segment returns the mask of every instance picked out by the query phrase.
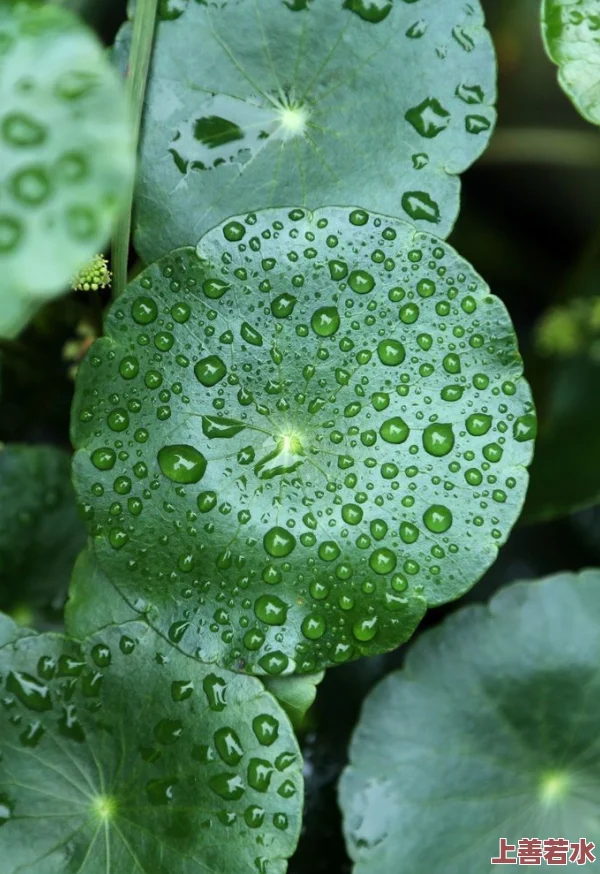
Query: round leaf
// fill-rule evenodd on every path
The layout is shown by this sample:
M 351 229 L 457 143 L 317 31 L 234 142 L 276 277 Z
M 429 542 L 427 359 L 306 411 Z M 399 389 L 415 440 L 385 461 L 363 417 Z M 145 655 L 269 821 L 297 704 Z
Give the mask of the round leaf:
M 460 874 L 498 870 L 489 860 L 498 856 L 500 836 L 516 847 L 520 838 L 600 841 L 600 759 L 598 755 L 600 626 L 600 571 L 595 570 L 576 575 L 564 574 L 536 582 L 519 583 L 500 592 L 487 607 L 466 607 L 421 638 L 408 654 L 405 670 L 390 675 L 369 695 L 351 745 L 350 763 L 341 780 L 340 791 L 348 849 L 355 863 L 354 874 L 422 874 Z
M 272 673 L 313 672 L 356 656 L 390 650 L 409 638 L 428 604 L 442 603 L 464 593 L 490 565 L 519 512 L 525 492 L 536 422 L 511 323 L 503 305 L 450 247 L 407 224 L 358 210 L 327 209 L 315 212 L 269 210 L 229 221 L 205 235 L 195 250 L 177 250 L 144 271 L 113 307 L 105 323 L 108 336 L 95 344 L 79 371 L 73 417 L 75 482 L 101 567 L 136 610 L 147 611 L 152 624 L 186 651 L 233 668 Z
M 6 610 L 44 608 L 44 618 L 48 619 L 47 609 L 52 608 L 55 618 L 62 609 L 74 561 L 85 542 L 85 531 L 77 512 L 77 506 L 70 479 L 70 455 L 56 448 L 48 446 L 9 445 L 0 450 L 0 608 Z
M 561 86 L 582 115 L 592 123 L 600 124 L 600 11 L 597 0 L 543 0 L 542 9 L 542 31 L 548 56 L 559 66 L 558 78 Z
M 9 3 L 0 7 L 0 253 L 2 285 L 0 292 L 0 335 L 15 336 L 42 301 L 63 291 L 75 274 L 105 243 L 122 201 L 121 194 L 133 171 L 134 160 L 123 87 L 97 38 L 69 12 L 52 5 Z
M 375 0 L 274 0 L 268 4 L 247 0 L 223 3 L 178 2 L 163 3 L 163 19 L 158 26 L 146 107 L 137 208 L 137 248 L 148 262 L 179 246 L 195 244 L 202 233 L 234 213 L 272 206 L 360 203 L 368 208 L 404 217 L 444 238 L 449 233 L 459 209 L 458 177 L 485 149 L 495 121 L 495 57 L 478 2 L 422 0 L 418 3 Z M 123 35 L 117 46 L 127 45 Z
M 134 622 L 108 628 L 81 644 L 57 636 L 37 635 L 0 648 L 0 674 L 4 707 L 0 713 L 0 817 L 4 874 L 60 874 L 77 870 L 100 874 L 110 871 L 142 871 L 157 874 L 195 874 L 201 869 L 217 874 L 271 872 L 282 874 L 299 836 L 303 793 L 300 752 L 286 716 L 257 680 L 202 665 L 168 646 L 143 623 Z

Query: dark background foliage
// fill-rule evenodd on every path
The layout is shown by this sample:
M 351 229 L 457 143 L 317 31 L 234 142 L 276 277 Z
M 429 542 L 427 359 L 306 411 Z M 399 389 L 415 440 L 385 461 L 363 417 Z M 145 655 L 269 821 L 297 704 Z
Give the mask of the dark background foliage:
M 580 118 L 557 85 L 555 68 L 546 60 L 539 34 L 539 0 L 483 0 L 499 59 L 499 119 L 497 131 L 485 156 L 463 177 L 462 209 L 450 242 L 468 259 L 506 304 L 515 324 L 540 416 L 540 435 L 547 426 L 550 390 L 562 365 L 535 352 L 535 327 L 549 306 L 600 291 L 600 135 Z M 351 869 L 343 845 L 335 793 L 338 776 L 345 762 L 348 741 L 366 692 L 381 676 L 402 663 L 404 647 L 388 655 L 360 661 L 328 672 L 307 720 L 303 740 L 306 761 L 307 799 L 304 835 L 290 867 L 291 874 L 341 874 Z M 69 449 L 68 425 L 73 383 L 62 350 L 83 320 L 98 330 L 101 320 L 101 302 L 80 293 L 46 307 L 17 342 L 2 344 L 0 441 L 54 444 Z M 464 601 L 429 612 L 418 633 L 437 623 L 466 600 L 486 601 L 502 585 L 563 570 L 575 570 L 597 563 L 600 512 L 591 508 L 554 521 L 532 524 L 522 520 L 515 528 L 492 568 Z M 547 476 L 555 483 L 570 480 L 578 453 L 593 452 L 599 431 L 584 424 L 597 406 L 600 366 L 587 363 L 591 380 L 578 390 L 579 417 L 571 429 L 572 457 L 562 451 L 532 473 L 543 488 Z M 70 0 L 69 4 L 87 18 L 109 45 L 125 13 L 125 0 Z

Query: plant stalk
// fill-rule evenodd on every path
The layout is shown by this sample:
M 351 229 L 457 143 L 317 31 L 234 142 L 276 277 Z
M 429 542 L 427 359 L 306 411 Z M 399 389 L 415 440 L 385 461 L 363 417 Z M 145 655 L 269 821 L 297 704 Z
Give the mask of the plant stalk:
M 137 153 L 138 149 L 145 94 L 154 38 L 158 0 L 137 0 L 134 14 L 132 39 L 126 79 L 126 85 L 132 117 L 133 139 Z M 116 298 L 123 293 L 127 283 L 127 272 L 131 230 L 132 209 L 135 184 L 135 177 L 129 187 L 125 201 L 125 207 L 116 227 L 112 254 L 114 279 L 113 284 L 113 294 Z

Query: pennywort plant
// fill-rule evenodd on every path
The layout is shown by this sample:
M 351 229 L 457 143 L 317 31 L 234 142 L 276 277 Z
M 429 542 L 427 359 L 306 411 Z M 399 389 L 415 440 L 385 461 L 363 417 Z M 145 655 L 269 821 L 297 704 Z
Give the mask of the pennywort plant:
M 429 610 L 465 595 L 492 564 L 522 511 L 538 426 L 510 315 L 473 268 L 446 241 L 459 211 L 460 174 L 484 151 L 495 124 L 496 71 L 493 47 L 478 0 L 136 0 L 108 56 L 94 34 L 62 4 L 15 0 L 0 9 L 0 336 L 12 342 L 44 302 L 70 287 L 96 301 L 95 324 L 82 327 L 71 422 L 72 463 L 63 449 L 17 445 L 0 449 L 0 598 L 0 665 L 0 849 L 5 874 L 197 874 L 280 874 L 297 848 L 303 816 L 303 762 L 299 743 L 324 670 L 395 649 L 410 639 Z M 548 827 L 572 839 L 580 826 L 600 838 L 594 740 L 598 612 L 597 571 L 509 587 L 487 607 L 465 608 L 419 640 L 404 667 L 372 692 L 357 730 L 339 792 L 348 849 L 359 873 L 486 871 L 501 820 L 510 839 Z M 564 88 L 588 120 L 600 121 L 600 18 L 593 2 L 544 1 L 541 14 L 545 41 Z M 41 613 L 40 580 L 56 590 L 54 616 Z M 551 693 L 557 689 L 571 703 L 569 712 L 557 719 Z M 64 628 L 56 626 L 70 576 Z M 454 802 L 457 778 L 466 798 Z

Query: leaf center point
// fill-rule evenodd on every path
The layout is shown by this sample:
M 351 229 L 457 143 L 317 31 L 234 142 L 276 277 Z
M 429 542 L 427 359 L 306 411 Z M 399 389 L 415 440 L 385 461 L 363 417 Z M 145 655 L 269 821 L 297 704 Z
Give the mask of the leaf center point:
M 562 801 L 568 793 L 570 788 L 570 779 L 567 774 L 560 772 L 549 772 L 543 776 L 540 787 L 540 793 L 539 797 L 543 804 L 550 806 Z
M 109 796 L 99 795 L 94 798 L 92 802 L 92 811 L 97 818 L 103 821 L 110 821 L 116 815 L 117 804 L 115 799 Z
M 307 107 L 299 103 L 290 102 L 280 104 L 277 110 L 277 114 L 279 123 L 279 134 L 285 140 L 303 136 L 307 129 L 310 112 Z

